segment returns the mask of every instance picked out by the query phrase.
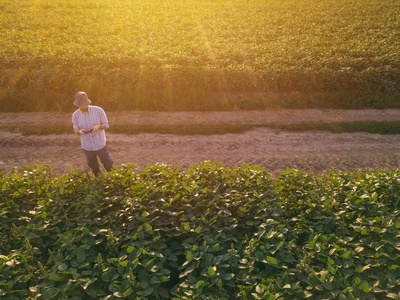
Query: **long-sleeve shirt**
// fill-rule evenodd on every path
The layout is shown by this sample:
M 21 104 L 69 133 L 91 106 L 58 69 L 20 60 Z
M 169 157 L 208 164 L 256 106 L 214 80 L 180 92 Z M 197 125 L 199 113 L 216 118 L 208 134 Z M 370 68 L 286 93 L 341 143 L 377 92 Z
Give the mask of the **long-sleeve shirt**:
M 104 111 L 101 107 L 89 105 L 87 112 L 83 112 L 79 109 L 74 112 L 72 116 L 72 120 L 74 131 L 79 129 L 90 130 L 93 126 L 103 124 L 108 130 L 109 126 L 107 117 Z M 106 146 L 106 138 L 105 131 L 106 130 L 102 129 L 95 132 L 85 134 L 80 136 L 82 149 L 89 151 L 96 151 L 101 149 Z

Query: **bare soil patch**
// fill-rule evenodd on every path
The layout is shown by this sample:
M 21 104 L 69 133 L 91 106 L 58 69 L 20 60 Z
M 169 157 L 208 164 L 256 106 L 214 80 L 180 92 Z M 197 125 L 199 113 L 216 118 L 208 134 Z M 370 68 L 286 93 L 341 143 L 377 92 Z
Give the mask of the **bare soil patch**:
M 222 162 L 229 167 L 245 163 L 263 166 L 274 175 L 288 167 L 317 172 L 332 168 L 342 171 L 368 171 L 380 169 L 397 169 L 400 161 L 400 135 L 385 135 L 362 133 L 347 133 L 337 134 L 319 131 L 299 132 L 280 131 L 263 128 L 257 128 L 243 133 L 205 136 L 199 135 L 146 134 L 131 135 L 107 133 L 107 140 L 110 153 L 116 165 L 132 163 L 140 168 L 154 163 L 167 163 L 185 168 L 206 160 Z M 392 121 L 400 120 L 400 110 L 323 110 L 308 109 L 298 110 L 246 111 L 222 112 L 111 112 L 107 113 L 111 125 L 137 125 L 160 124 L 165 125 L 208 124 L 247 124 L 270 123 L 282 124 L 308 122 Z M 79 137 L 74 134 L 71 126 L 71 134 L 55 134 L 39 136 L 23 136 L 20 132 L 0 131 L 0 170 L 9 170 L 14 167 L 20 169 L 25 165 L 51 164 L 55 172 L 68 172 L 72 168 L 88 171 L 83 153 L 80 147 Z M 9 126 L 37 125 L 56 126 L 71 124 L 71 114 L 47 113 L 0 113 L 0 129 Z

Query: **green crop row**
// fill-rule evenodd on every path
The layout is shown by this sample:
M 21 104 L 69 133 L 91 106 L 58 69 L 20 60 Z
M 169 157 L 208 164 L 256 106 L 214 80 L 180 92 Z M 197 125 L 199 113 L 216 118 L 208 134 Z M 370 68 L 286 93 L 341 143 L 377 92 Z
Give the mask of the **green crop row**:
M 206 162 L 185 169 L 157 163 L 137 172 L 132 164 L 95 178 L 77 171 L 62 175 L 54 175 L 50 166 L 27 166 L 25 170 L 0 174 L 0 296 L 9 299 L 211 299 L 400 299 L 400 174 L 399 170 L 368 173 L 351 173 L 335 172 L 319 175 L 288 169 L 274 179 L 262 167 L 247 165 L 227 169 L 221 164 Z
M 35 110 L 70 110 L 73 95 L 79 90 L 85 90 L 100 105 L 109 109 L 188 110 L 255 109 L 275 106 L 288 107 L 398 107 L 400 94 L 400 59 L 398 50 L 400 45 L 400 3 L 396 0 L 286 0 L 246 0 L 178 0 L 172 1 L 150 0 L 113 1 L 105 0 L 55 0 L 21 1 L 0 0 L 0 106 L 2 111 Z

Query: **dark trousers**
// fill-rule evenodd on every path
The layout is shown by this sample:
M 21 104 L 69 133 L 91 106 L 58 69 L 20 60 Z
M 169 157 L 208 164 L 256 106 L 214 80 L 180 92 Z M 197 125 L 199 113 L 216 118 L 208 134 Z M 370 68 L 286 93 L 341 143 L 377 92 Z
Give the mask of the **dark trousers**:
M 95 151 L 90 151 L 84 150 L 84 151 L 86 158 L 87 163 L 90 168 L 96 177 L 101 172 L 97 156 L 99 157 L 104 167 L 107 171 L 108 172 L 112 169 L 113 165 L 113 162 L 110 156 L 106 145 L 105 147 L 99 150 Z

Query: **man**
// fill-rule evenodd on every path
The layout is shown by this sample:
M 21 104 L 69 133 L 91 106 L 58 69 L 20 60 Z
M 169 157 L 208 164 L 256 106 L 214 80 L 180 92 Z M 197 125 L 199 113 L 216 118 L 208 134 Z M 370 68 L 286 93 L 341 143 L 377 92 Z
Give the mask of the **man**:
M 76 134 L 80 136 L 81 142 L 81 146 L 85 154 L 87 163 L 96 177 L 101 172 L 97 157 L 98 156 L 107 171 L 112 170 L 113 162 L 110 156 L 106 144 L 106 140 L 105 129 L 109 129 L 109 125 L 107 117 L 104 111 L 101 107 L 90 105 L 91 101 L 85 92 L 78 92 L 75 96 L 75 100 L 74 105 L 79 108 L 73 113 L 72 118 L 73 127 Z

